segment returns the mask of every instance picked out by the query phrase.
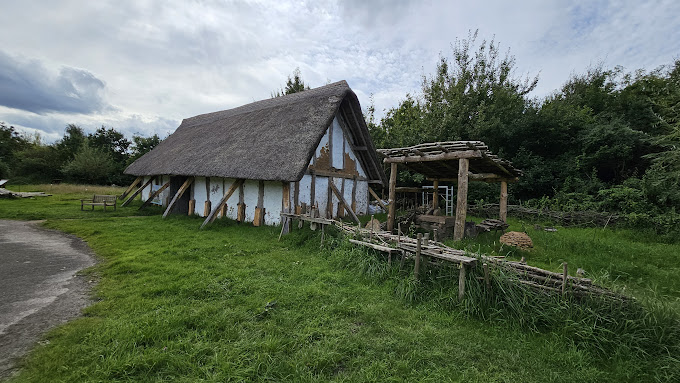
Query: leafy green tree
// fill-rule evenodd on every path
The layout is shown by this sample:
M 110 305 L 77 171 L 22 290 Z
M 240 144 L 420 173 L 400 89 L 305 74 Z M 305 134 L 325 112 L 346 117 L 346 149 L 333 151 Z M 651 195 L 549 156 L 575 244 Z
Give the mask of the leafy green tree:
M 96 148 L 110 155 L 115 163 L 123 165 L 126 163 L 128 156 L 128 148 L 130 147 L 131 143 L 124 135 L 113 128 L 107 128 L 103 125 L 93 133 L 89 134 L 87 142 L 91 147 Z
M 111 182 L 112 177 L 116 175 L 116 165 L 111 155 L 103 150 L 92 146 L 88 144 L 84 144 L 76 154 L 73 159 L 62 168 L 62 172 L 71 180 L 79 183 L 96 184 L 103 184 Z
M 162 141 L 157 134 L 152 135 L 154 136 L 146 137 L 135 135 L 133 136 L 132 141 L 131 153 L 127 164 L 130 164 L 154 148 Z
M 13 126 L 7 126 L 4 122 L 0 122 L 0 178 L 6 178 L 10 176 L 11 170 L 16 165 L 16 154 L 29 146 L 28 140 L 22 135 L 17 132 Z
M 65 129 L 64 137 L 55 144 L 56 149 L 60 154 L 63 164 L 73 159 L 75 155 L 86 141 L 87 137 L 82 128 L 74 124 L 68 124 Z

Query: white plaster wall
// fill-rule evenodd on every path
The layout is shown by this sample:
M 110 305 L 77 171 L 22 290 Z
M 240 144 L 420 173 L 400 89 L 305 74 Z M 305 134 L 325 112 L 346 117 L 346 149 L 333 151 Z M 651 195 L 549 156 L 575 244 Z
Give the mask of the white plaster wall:
M 345 179 L 343 180 L 345 189 L 344 188 L 344 193 L 343 195 L 345 199 L 350 206 L 349 206 L 351 209 L 352 199 L 352 194 L 353 180 L 349 179 Z M 345 212 L 346 216 L 347 215 L 349 214 Z
M 281 220 L 280 214 L 281 212 L 283 192 L 281 183 L 273 181 L 265 181 L 264 186 L 264 191 L 263 206 L 265 209 L 265 216 L 264 220 L 266 225 L 278 225 Z M 257 199 L 257 190 L 255 196 Z
M 345 144 L 346 152 L 349 153 L 350 158 L 355 162 L 357 171 L 361 177 L 366 177 L 366 174 L 358 159 L 356 155 L 351 148 L 348 141 L 346 137 L 343 137 L 344 141 L 345 139 Z
M 315 197 L 315 203 L 318 207 L 319 213 L 321 217 L 327 218 L 326 213 L 327 200 L 328 178 L 326 177 L 316 176 Z
M 300 190 L 299 195 L 299 204 L 305 203 L 309 206 L 310 205 L 311 191 L 311 184 L 312 176 L 305 174 L 299 182 L 299 186 Z
M 344 169 L 344 158 L 343 143 L 345 142 L 345 138 L 341 127 L 336 116 L 336 118 L 334 118 L 329 130 L 331 130 L 333 147 L 332 150 L 332 161 L 331 166 L 337 169 Z
M 337 216 L 338 206 L 340 202 L 336 195 L 334 194 L 332 190 L 331 190 L 332 206 L 333 217 Z M 333 178 L 333 184 L 337 187 L 338 191 L 342 193 L 342 187 L 343 179 L 341 178 Z
M 315 154 L 315 157 L 319 157 L 321 154 L 321 150 L 324 146 L 328 145 L 329 139 L 328 140 L 329 134 L 328 128 L 317 147 Z
M 210 193 L 211 209 L 215 208 L 217 204 L 223 197 L 222 184 L 223 179 L 216 177 L 210 177 Z
M 368 206 L 368 181 L 357 181 L 356 201 L 356 205 L 357 209 L 356 214 L 359 215 L 363 215 L 367 214 Z
M 151 187 L 151 185 L 150 185 L 146 187 L 145 187 L 140 194 L 141 194 L 141 199 L 142 201 L 146 201 L 148 198 L 150 193 Z M 142 181 L 142 185 L 143 185 L 147 182 L 148 182 L 151 177 L 149 176 L 145 176 Z
M 246 204 L 245 219 L 246 222 L 253 222 L 254 220 L 255 209 L 257 205 L 259 186 L 259 182 L 255 180 L 246 180 L 244 183 L 244 203 Z
M 207 197 L 205 189 L 206 177 L 196 177 L 194 183 L 193 188 L 194 192 L 195 208 L 194 212 L 196 215 L 203 216 L 204 208 Z

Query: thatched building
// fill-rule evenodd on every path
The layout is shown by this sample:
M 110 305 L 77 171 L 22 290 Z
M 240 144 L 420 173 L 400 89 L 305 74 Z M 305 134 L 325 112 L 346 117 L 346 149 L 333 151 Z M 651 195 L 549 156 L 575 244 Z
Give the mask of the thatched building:
M 280 223 L 282 211 L 296 212 L 316 206 L 321 217 L 331 218 L 344 215 L 343 199 L 356 214 L 366 213 L 369 199 L 369 184 L 387 185 L 387 181 L 366 126 L 357 97 L 344 80 L 329 85 L 297 93 L 256 102 L 228 110 L 200 115 L 183 120 L 177 130 L 155 148 L 129 166 L 124 173 L 138 176 L 130 191 L 136 186 L 144 201 L 166 205 L 166 214 L 172 212 L 205 216 L 222 215 L 242 221 L 273 225 Z

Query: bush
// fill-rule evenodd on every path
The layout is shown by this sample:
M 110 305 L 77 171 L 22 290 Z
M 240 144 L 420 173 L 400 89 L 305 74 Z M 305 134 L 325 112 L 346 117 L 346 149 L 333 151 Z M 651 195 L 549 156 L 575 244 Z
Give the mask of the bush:
M 73 181 L 82 183 L 97 184 L 103 184 L 110 183 L 115 167 L 114 162 L 110 155 L 100 150 L 84 144 L 73 159 L 67 165 L 62 168 L 64 175 Z

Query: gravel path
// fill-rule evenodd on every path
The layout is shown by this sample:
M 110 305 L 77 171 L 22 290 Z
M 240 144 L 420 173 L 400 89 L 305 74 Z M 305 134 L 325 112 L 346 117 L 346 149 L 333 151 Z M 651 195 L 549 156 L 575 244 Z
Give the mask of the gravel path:
M 87 277 L 75 275 L 78 271 L 94 265 L 95 261 L 93 254 L 85 243 L 74 236 L 51 230 L 41 228 L 36 223 L 28 222 L 0 220 L 0 380 L 5 379 L 16 371 L 16 363 L 25 353 L 31 349 L 46 331 L 79 315 L 82 309 L 89 304 L 88 293 L 90 284 Z

